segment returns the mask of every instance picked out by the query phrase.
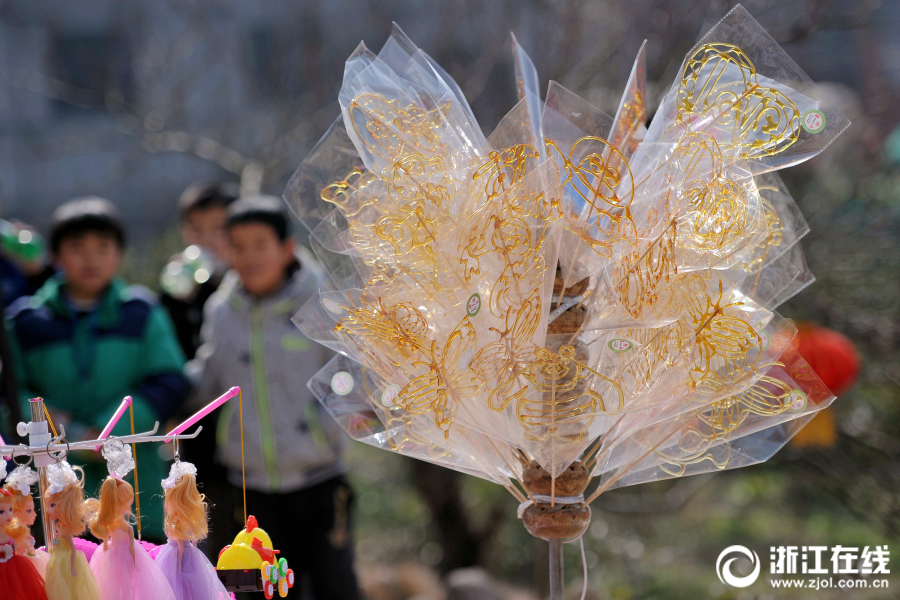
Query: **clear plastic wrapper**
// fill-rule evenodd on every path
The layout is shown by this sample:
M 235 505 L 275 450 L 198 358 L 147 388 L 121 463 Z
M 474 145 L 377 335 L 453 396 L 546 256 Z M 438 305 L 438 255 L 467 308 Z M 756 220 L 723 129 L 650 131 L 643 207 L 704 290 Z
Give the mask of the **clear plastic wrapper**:
M 836 109 L 817 99 L 815 86 L 744 10 L 737 7 L 691 50 L 650 126 L 646 127 L 644 46 L 639 51 L 614 118 L 552 81 L 542 101 L 537 71 L 524 49 L 513 40 L 518 102 L 486 139 L 456 83 L 397 27 L 377 56 L 361 45 L 348 61 L 339 98 L 343 114 L 293 176 L 285 196 L 309 231 L 311 244 L 330 277 L 294 320 L 306 335 L 340 353 L 309 382 L 310 390 L 355 440 L 493 480 L 523 497 L 523 467 L 533 459 L 555 478 L 580 459 L 598 479 L 595 495 L 612 487 L 753 464 L 767 459 L 833 397 L 792 349 L 793 325 L 772 310 L 812 281 L 799 242 L 809 228 L 775 171 L 821 152 L 848 123 Z
M 673 417 L 658 418 L 658 422 L 646 427 L 646 421 L 638 423 L 632 428 L 623 423 L 619 430 L 628 432 L 619 444 L 611 444 L 609 453 L 600 451 L 604 458 L 597 461 L 596 474 L 603 474 L 601 481 L 610 488 L 728 468 L 737 468 L 765 461 L 781 448 L 817 412 L 829 406 L 835 398 L 792 346 L 788 345 L 778 360 L 773 362 L 764 376 L 743 392 L 709 404 L 696 406 L 692 411 Z

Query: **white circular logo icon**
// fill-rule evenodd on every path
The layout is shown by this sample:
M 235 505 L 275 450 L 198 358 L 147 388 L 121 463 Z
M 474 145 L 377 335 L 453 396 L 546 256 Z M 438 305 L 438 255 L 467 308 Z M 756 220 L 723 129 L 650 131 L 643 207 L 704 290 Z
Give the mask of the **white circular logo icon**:
M 470 296 L 467 302 L 466 309 L 468 316 L 473 317 L 477 315 L 480 310 L 481 306 L 481 299 L 479 293 L 475 293 Z
M 821 132 L 824 129 L 826 122 L 825 116 L 823 112 L 819 110 L 809 110 L 802 116 L 802 125 L 805 130 L 813 134 Z
M 394 400 L 398 397 L 400 390 L 400 385 L 393 384 L 386 387 L 382 393 L 381 398 L 381 402 L 383 406 L 390 408 L 394 406 Z
M 330 312 L 338 315 L 341 311 L 341 309 L 337 302 L 332 299 L 328 298 L 324 298 L 322 301 L 323 306 Z
M 348 372 L 340 371 L 333 375 L 331 382 L 331 387 L 334 392 L 335 393 L 342 396 L 349 394 L 352 390 L 354 386 L 354 381 L 352 376 Z
M 771 344 L 771 340 L 768 333 L 764 331 L 759 331 L 758 333 L 760 340 L 762 350 L 764 351 L 768 350 Z
M 744 588 L 749 586 L 757 580 L 760 573 L 760 561 L 757 553 L 741 545 L 733 545 L 728 547 L 720 553 L 716 563 L 716 568 L 717 574 L 721 582 L 730 586 L 740 588 Z M 749 575 L 742 577 L 732 574 L 731 570 L 731 566 L 733 562 L 739 559 L 739 557 L 725 558 L 734 553 L 740 554 L 748 558 L 753 566 L 753 570 Z
M 808 404 L 808 397 L 803 391 L 795 389 L 789 393 L 787 400 L 788 408 L 793 412 L 799 412 L 804 410 Z

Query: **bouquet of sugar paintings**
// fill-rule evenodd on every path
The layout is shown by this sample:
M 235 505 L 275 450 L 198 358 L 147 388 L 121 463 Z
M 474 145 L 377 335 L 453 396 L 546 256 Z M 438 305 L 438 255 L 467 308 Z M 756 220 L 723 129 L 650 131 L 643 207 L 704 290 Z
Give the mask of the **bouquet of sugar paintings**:
M 523 48 L 513 41 L 518 102 L 486 139 L 456 82 L 397 27 L 378 55 L 361 45 L 347 61 L 339 97 L 342 113 L 291 179 L 285 194 L 328 274 L 314 299 L 294 317 L 304 334 L 338 353 L 308 384 L 318 399 L 355 440 L 497 482 L 522 502 L 518 513 L 531 534 L 551 541 L 578 538 L 590 523 L 589 503 L 607 489 L 746 466 L 767 460 L 834 397 L 790 344 L 797 330 L 774 309 L 813 281 L 799 243 L 808 226 L 775 171 L 817 156 L 850 124 L 843 114 L 818 96 L 815 85 L 746 11 L 738 5 L 691 49 L 648 127 L 643 47 L 638 55 L 615 116 L 609 116 L 552 80 L 542 97 L 537 71 Z

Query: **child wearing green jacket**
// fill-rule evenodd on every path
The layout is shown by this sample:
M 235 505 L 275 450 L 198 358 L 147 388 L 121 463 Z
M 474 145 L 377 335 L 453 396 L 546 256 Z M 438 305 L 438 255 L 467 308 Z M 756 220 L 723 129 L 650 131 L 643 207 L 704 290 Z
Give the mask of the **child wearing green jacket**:
M 184 357 L 168 315 L 145 288 L 127 285 L 118 276 L 125 240 L 124 229 L 111 202 L 98 198 L 84 198 L 65 203 L 55 211 L 49 239 L 58 272 L 33 296 L 21 299 L 7 310 L 7 321 L 23 410 L 28 415 L 27 400 L 32 397 L 42 397 L 56 424 L 64 424 L 68 441 L 96 438 L 126 394 L 133 396 L 134 422 L 136 432 L 149 431 L 158 420 L 161 428 L 185 400 L 189 385 L 182 372 Z M 156 444 L 140 444 L 136 456 L 141 495 L 143 536 L 162 539 L 163 504 L 158 494 L 150 493 L 167 474 Z M 98 452 L 74 452 L 70 460 L 85 467 L 85 492 L 94 495 L 107 474 L 105 462 Z M 130 434 L 130 420 L 126 414 L 113 431 L 113 436 Z

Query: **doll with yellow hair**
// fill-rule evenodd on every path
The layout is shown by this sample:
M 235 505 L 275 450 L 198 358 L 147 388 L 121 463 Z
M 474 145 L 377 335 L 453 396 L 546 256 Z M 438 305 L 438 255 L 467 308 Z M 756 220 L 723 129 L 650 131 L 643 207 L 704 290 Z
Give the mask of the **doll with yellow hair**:
M 53 552 L 47 565 L 45 580 L 45 589 L 48 600 L 100 600 L 99 588 L 83 552 L 75 548 L 74 538 L 85 531 L 86 512 L 83 489 L 83 481 L 78 479 L 74 469 L 65 461 L 61 461 L 57 464 L 48 467 L 48 487 L 45 493 L 45 503 L 46 517 L 55 525 L 56 537 Z
M 46 568 L 50 557 L 46 551 L 35 549 L 35 540 L 31 533 L 30 529 L 34 524 L 37 516 L 33 499 L 31 493 L 31 486 L 38 481 L 38 474 L 27 465 L 19 465 L 7 476 L 4 488 L 12 494 L 14 510 L 14 517 L 27 528 L 25 536 L 17 546 L 17 553 L 22 555 L 31 560 L 41 577 L 45 577 Z
M 16 554 L 17 541 L 27 536 L 28 532 L 27 527 L 15 518 L 12 494 L 8 490 L 0 489 L 0 587 L 4 598 L 14 598 L 18 600 L 46 600 L 47 596 L 44 590 L 44 583 L 31 561 L 23 556 Z
M 207 506 L 204 495 L 199 492 L 196 481 L 197 469 L 193 464 L 176 460 L 171 467 L 169 477 L 161 482 L 164 490 L 165 531 L 169 541 L 157 554 L 156 563 L 162 571 L 175 594 L 176 600 L 225 600 L 231 597 L 217 576 L 215 569 L 196 544 L 207 536 Z
M 110 476 L 102 483 L 99 500 L 91 499 L 86 502 L 91 513 L 88 524 L 93 535 L 103 542 L 91 558 L 90 565 L 98 584 L 101 600 L 174 600 L 174 595 L 165 577 L 143 546 L 134 539 L 132 506 L 135 495 L 133 487 L 120 477 L 135 467 L 130 447 L 119 442 L 112 442 L 104 447 L 103 454 L 107 459 Z

